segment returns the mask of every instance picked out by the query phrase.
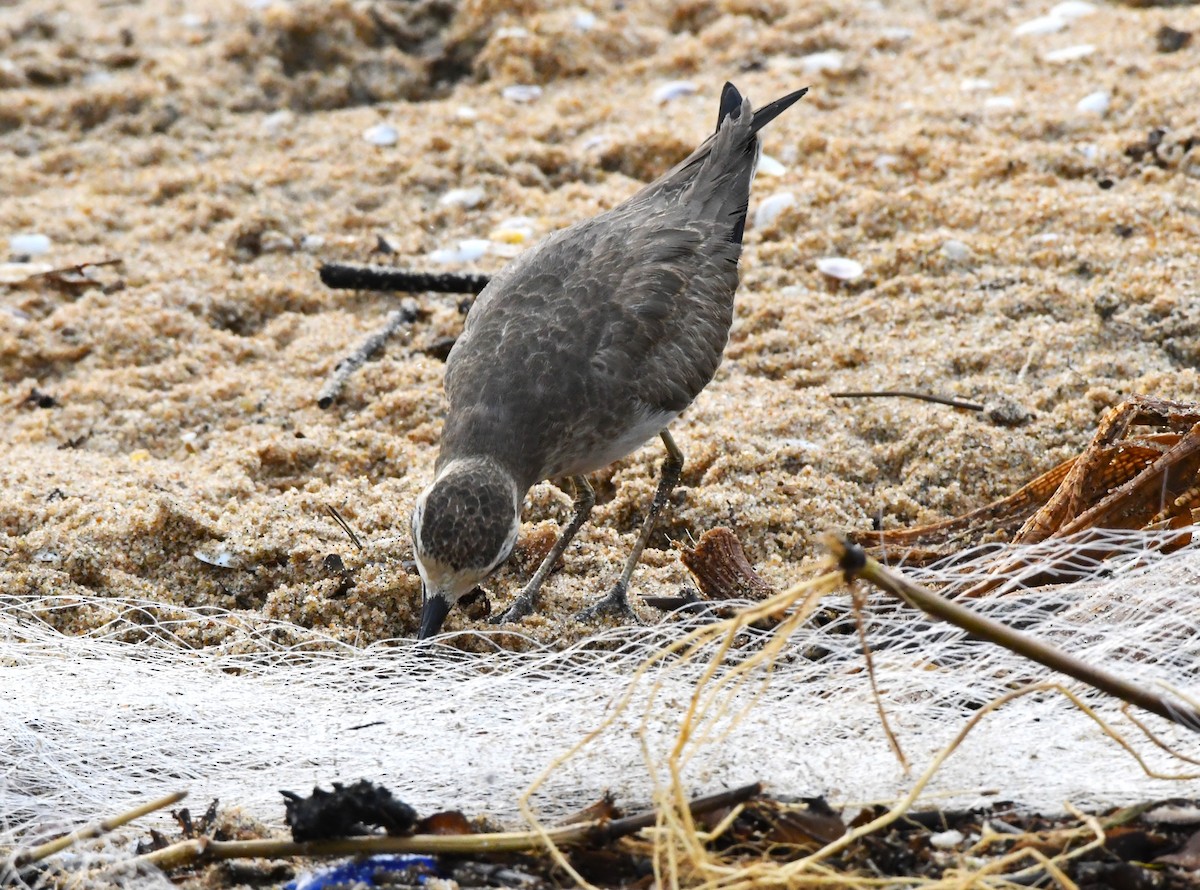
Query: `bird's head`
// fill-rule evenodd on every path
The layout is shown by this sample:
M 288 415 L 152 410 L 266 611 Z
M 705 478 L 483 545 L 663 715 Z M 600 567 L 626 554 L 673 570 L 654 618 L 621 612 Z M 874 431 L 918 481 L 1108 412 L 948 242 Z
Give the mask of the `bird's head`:
M 511 475 L 494 462 L 479 458 L 454 460 L 440 470 L 434 481 L 418 498 L 412 514 L 412 534 L 415 557 L 423 588 L 423 604 L 418 639 L 425 639 L 439 632 L 446 616 L 455 603 L 495 570 L 511 553 L 518 534 L 521 493 Z

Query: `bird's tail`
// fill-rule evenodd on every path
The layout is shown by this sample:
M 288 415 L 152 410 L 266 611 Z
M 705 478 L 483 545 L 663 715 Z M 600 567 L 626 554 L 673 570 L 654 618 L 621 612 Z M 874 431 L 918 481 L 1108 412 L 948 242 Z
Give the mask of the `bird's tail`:
M 750 104 L 731 83 L 725 83 L 721 97 L 716 131 L 690 155 L 669 172 L 643 190 L 642 195 L 663 197 L 673 193 L 693 207 L 699 204 L 699 215 L 715 220 L 727 220 L 730 224 L 729 241 L 740 244 L 744 231 L 750 186 L 760 149 L 757 133 L 806 94 L 807 87 L 793 92 L 751 113 Z

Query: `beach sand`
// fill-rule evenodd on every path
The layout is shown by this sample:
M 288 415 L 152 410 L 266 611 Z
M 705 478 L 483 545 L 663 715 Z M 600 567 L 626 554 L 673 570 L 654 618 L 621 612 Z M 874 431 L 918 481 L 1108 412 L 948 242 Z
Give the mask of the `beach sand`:
M 904 526 L 958 514 L 1000 497 L 1084 447 L 1101 413 L 1131 393 L 1200 400 L 1200 40 L 1163 53 L 1158 29 L 1200 32 L 1200 8 L 1099 4 L 1050 33 L 1015 34 L 1050 3 L 703 0 L 679 4 L 644 0 L 557 8 L 551 2 L 207 3 L 20 0 L 0 8 L 0 250 L 13 235 L 46 235 L 27 261 L 0 264 L 0 591 L 39 599 L 35 613 L 70 634 L 96 630 L 139 599 L 150 625 L 181 607 L 226 609 L 362 644 L 414 634 L 421 596 L 408 541 L 408 511 L 431 475 L 445 408 L 437 346 L 461 330 L 463 296 L 417 295 L 422 317 L 354 376 L 329 410 L 315 404 L 325 378 L 400 303 L 398 295 L 326 290 L 316 276 L 321 261 L 373 262 L 434 271 L 495 272 L 513 250 L 618 203 L 676 161 L 713 128 L 721 84 L 730 79 L 758 105 L 805 84 L 812 92 L 765 132 L 766 164 L 754 184 L 734 329 L 717 378 L 671 429 L 688 459 L 681 485 L 633 580 L 634 595 L 674 596 L 689 579 L 677 549 L 715 526 L 733 527 L 765 579 L 782 587 L 816 570 L 822 530 Z M 653 490 L 663 450 L 655 441 L 596 476 L 600 504 L 544 590 L 543 610 L 520 629 L 543 643 L 570 642 L 589 630 L 570 618 L 616 578 Z M 519 590 L 570 508 L 570 497 L 546 482 L 531 490 L 516 555 L 486 586 L 496 612 Z M 1001 410 L 978 412 L 907 400 L 837 400 L 831 392 L 899 389 L 957 397 Z M 231 645 L 229 628 L 192 620 L 172 630 L 185 645 Z M 473 262 L 437 264 L 430 253 L 491 236 L 495 249 Z M 860 261 L 862 277 L 840 282 L 816 269 L 829 256 Z M 772 221 L 753 222 L 765 198 L 784 191 L 795 197 Z M 64 282 L 30 274 L 115 259 Z M 326 513 L 338 509 L 365 543 L 358 551 Z M 396 144 L 374 145 L 363 133 L 380 124 L 395 128 Z M 446 629 L 487 626 L 457 610 Z M 542 87 L 531 102 L 504 91 L 522 84 Z M 455 204 L 441 201 L 452 189 L 478 189 Z M 327 557 L 340 555 L 353 586 Z

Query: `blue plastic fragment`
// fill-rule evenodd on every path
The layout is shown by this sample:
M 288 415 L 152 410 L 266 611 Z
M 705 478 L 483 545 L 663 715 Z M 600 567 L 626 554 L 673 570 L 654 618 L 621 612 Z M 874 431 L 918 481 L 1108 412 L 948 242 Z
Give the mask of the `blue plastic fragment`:
M 365 858 L 352 859 L 317 871 L 304 873 L 284 886 L 284 890 L 325 890 L 356 885 L 371 888 L 377 887 L 376 877 L 381 873 L 387 873 L 391 879 L 389 883 L 394 885 L 396 873 L 407 873 L 415 883 L 424 884 L 427 878 L 438 875 L 435 857 L 415 854 L 382 854 Z

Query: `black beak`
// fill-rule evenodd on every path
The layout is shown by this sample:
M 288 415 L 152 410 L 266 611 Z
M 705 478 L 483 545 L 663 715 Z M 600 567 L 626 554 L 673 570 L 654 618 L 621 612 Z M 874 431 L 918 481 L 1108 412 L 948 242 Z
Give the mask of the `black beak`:
M 423 640 L 435 635 L 440 631 L 444 621 L 452 606 L 450 602 L 444 598 L 436 595 L 432 596 L 426 595 L 423 602 L 420 626 L 417 638 Z

